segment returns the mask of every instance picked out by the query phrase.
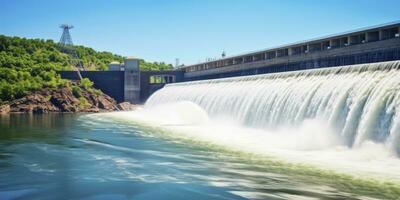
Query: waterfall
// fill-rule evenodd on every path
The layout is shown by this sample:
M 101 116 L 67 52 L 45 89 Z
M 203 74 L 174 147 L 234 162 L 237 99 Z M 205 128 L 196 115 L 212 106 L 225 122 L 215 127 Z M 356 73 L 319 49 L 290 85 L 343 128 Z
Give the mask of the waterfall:
M 295 127 L 308 119 L 324 120 L 330 125 L 349 147 L 357 147 L 366 140 L 384 144 L 394 151 L 400 152 L 400 69 L 400 61 L 386 62 L 356 65 L 331 68 L 249 76 L 168 84 L 162 89 L 153 94 L 146 103 L 147 107 L 161 104 L 188 101 L 195 103 L 205 110 L 210 118 L 227 117 L 244 126 L 266 129 L 273 129 L 281 127 Z

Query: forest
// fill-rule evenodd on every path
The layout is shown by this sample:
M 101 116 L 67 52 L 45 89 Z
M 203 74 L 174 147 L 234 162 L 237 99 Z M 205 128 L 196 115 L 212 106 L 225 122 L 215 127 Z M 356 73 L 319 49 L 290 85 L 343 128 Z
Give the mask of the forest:
M 67 86 L 69 81 L 63 79 L 55 72 L 59 70 L 74 70 L 76 63 L 80 63 L 84 66 L 86 70 L 106 70 L 109 63 L 113 61 L 123 62 L 123 57 L 109 52 L 100 52 L 88 47 L 80 46 L 74 46 L 75 52 L 71 51 L 65 51 L 64 47 L 60 46 L 52 40 L 34 39 L 30 39 L 0 35 L 0 104 L 18 98 L 25 96 L 29 92 L 37 89 L 44 88 L 54 89 L 61 86 Z M 169 64 L 155 62 L 153 63 L 140 60 L 140 69 L 144 71 L 157 70 L 167 70 L 173 67 Z

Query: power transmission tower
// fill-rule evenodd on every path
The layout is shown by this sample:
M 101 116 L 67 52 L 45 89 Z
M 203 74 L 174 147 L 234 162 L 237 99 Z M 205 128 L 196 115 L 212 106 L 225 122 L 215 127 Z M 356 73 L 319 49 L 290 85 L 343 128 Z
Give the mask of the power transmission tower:
M 74 48 L 71 35 L 69 30 L 73 28 L 73 25 L 63 24 L 59 27 L 64 30 L 63 31 L 62 35 L 58 44 L 61 48 L 61 51 L 65 53 L 69 54 L 73 56 L 73 59 L 69 59 L 69 63 L 73 66 L 77 68 L 77 72 L 80 79 L 82 79 L 82 77 L 80 71 L 80 70 L 84 70 L 84 68 Z
M 73 46 L 73 44 L 71 36 L 69 30 L 75 27 L 71 26 L 73 25 L 63 24 L 59 26 L 61 27 L 60 28 L 64 29 L 63 30 L 63 32 L 59 42 L 59 45 L 64 46 Z
M 176 58 L 175 61 L 175 68 L 178 68 L 179 66 L 179 58 Z

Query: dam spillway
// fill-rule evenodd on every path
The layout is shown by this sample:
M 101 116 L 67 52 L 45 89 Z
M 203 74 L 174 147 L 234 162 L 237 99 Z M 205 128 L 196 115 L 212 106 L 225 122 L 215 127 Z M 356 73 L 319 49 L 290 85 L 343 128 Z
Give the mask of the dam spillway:
M 356 147 L 367 141 L 384 144 L 389 150 L 399 152 L 400 124 L 400 80 L 399 61 L 355 65 L 332 68 L 280 73 L 199 81 L 169 84 L 152 95 L 145 104 L 149 107 L 162 104 L 185 101 L 193 102 L 205 110 L 211 119 L 227 117 L 239 124 L 244 126 L 271 130 L 283 127 L 296 127 L 306 120 L 311 119 L 321 120 L 327 123 L 341 139 L 344 144 L 350 147 Z

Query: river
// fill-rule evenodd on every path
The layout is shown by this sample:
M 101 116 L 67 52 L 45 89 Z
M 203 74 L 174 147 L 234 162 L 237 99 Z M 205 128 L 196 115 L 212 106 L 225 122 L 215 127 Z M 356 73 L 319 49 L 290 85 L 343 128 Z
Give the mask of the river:
M 134 111 L 91 114 L 0 115 L 0 199 L 312 199 L 400 199 L 400 61 L 388 62 L 303 71 L 171 84 L 153 94 L 145 104 Z
M 22 115 L 0 116 L 0 199 L 248 199 L 314 199 L 361 199 L 369 197 L 380 198 L 394 198 L 400 190 L 397 186 L 389 185 L 378 182 L 358 180 L 344 175 L 315 171 L 311 168 L 291 165 L 266 158 L 238 152 L 217 146 L 200 142 L 191 143 L 187 140 L 171 137 L 157 129 L 106 117 L 102 114 L 75 115 L 71 114 L 52 114 L 48 115 Z

